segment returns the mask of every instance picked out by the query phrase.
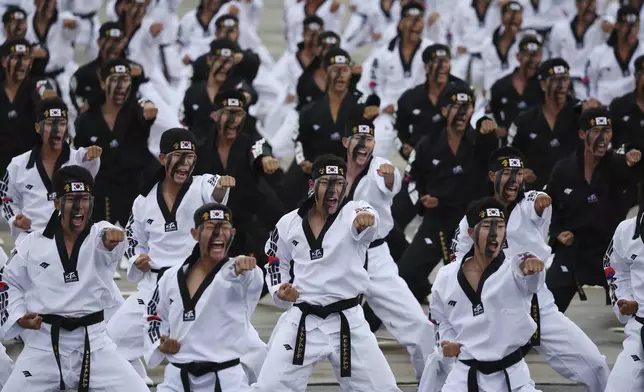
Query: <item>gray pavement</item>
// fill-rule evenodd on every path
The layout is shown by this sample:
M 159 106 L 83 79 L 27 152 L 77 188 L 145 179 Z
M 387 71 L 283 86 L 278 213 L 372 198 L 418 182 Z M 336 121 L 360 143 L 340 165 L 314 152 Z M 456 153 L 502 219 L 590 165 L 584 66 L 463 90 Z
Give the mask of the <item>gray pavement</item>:
M 588 288 L 587 292 L 589 300 L 585 302 L 574 300 L 567 314 L 596 343 L 611 367 L 621 349 L 623 334 L 618 330 L 613 330 L 619 326 L 610 308 L 604 305 L 604 293 L 601 289 Z M 283 38 L 282 0 L 264 0 L 264 9 L 260 30 L 260 35 L 276 61 L 282 54 L 284 49 Z M 410 385 L 416 382 L 406 350 L 397 344 L 384 329 L 377 333 L 380 345 L 399 383 Z M 533 352 L 527 358 L 532 376 L 543 392 L 581 392 L 583 388 L 571 385 L 569 381 L 558 375 Z M 251 320 L 262 338 L 267 341 L 280 313 L 269 298 L 262 300 Z M 328 363 L 322 363 L 317 366 L 309 383 L 308 392 L 335 392 L 340 390 L 335 385 L 335 378 Z M 7 253 L 11 250 L 13 242 L 6 227 L 0 227 L 0 238 L 4 240 Z M 21 345 L 12 341 L 4 343 L 9 354 L 14 360 L 20 352 Z M 119 285 L 125 297 L 135 290 L 134 284 L 119 280 Z M 182 14 L 196 6 L 199 0 L 185 0 L 180 8 Z M 150 369 L 150 375 L 157 383 L 162 380 L 163 368 Z M 361 50 L 354 57 L 358 62 L 366 57 L 367 50 Z M 405 392 L 417 391 L 415 387 L 400 387 Z

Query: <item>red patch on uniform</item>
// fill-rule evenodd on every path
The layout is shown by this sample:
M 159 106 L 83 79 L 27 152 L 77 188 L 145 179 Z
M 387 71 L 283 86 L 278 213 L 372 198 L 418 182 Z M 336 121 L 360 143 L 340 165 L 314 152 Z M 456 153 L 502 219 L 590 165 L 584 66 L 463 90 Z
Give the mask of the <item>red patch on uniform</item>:
M 369 85 L 370 89 L 371 87 L 372 89 L 376 87 L 377 83 L 374 81 L 370 81 Z
M 405 183 L 409 183 L 412 179 L 412 177 L 410 176 L 406 176 L 403 181 Z
M 272 256 L 268 256 L 268 261 L 269 265 L 273 265 L 277 266 L 281 263 L 280 262 L 279 258 Z
M 9 290 L 9 286 L 8 284 L 4 282 L 0 282 L 0 293 L 5 292 Z
M 588 77 L 584 77 L 582 80 L 582 84 L 587 85 L 589 84 L 589 79 Z
M 436 321 L 433 319 L 429 319 L 430 322 L 435 325 L 438 325 Z
M 605 269 L 604 267 L 605 273 L 605 275 L 607 279 L 611 279 L 613 278 L 615 274 L 615 270 L 611 267 L 606 267 Z
M 13 202 L 13 199 L 11 197 L 7 196 L 8 197 L 4 197 L 0 200 L 3 202 Z
M 159 316 L 153 315 L 149 315 L 147 318 L 147 320 L 148 322 L 153 321 L 161 321 L 161 318 Z

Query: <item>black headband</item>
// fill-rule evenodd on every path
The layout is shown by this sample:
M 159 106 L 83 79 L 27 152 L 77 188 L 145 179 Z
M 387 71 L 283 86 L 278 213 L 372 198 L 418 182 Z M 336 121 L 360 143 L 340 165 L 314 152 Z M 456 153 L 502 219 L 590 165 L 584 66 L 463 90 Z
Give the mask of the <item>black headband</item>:
M 508 168 L 513 169 L 519 169 L 524 168 L 524 164 L 523 160 L 519 157 L 511 157 L 509 158 L 500 158 L 494 162 L 490 166 L 490 171 L 495 172 Z

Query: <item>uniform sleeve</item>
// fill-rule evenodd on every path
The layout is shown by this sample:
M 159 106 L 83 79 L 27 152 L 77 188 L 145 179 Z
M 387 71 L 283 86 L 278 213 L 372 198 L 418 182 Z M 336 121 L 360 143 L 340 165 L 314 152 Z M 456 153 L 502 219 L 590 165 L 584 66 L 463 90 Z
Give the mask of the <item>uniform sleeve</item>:
M 268 156 L 272 156 L 272 149 L 270 145 L 265 138 L 262 137 L 256 140 L 253 144 L 251 148 L 251 157 L 253 166 L 258 165 L 261 167 L 261 159 Z
M 288 246 L 281 235 L 285 234 L 287 229 L 287 225 L 283 217 L 277 224 L 271 233 L 265 245 L 265 253 L 268 257 L 268 262 L 266 266 L 267 273 L 265 277 L 268 289 L 276 305 L 283 309 L 288 309 L 292 304 L 291 302 L 283 301 L 277 297 L 277 292 L 280 286 L 284 283 L 288 283 L 291 279 L 290 272 L 290 262 L 292 259 Z
M 25 294 L 30 289 L 31 285 L 30 279 L 28 275 L 27 262 L 23 256 L 22 247 L 13 254 L 8 263 L 3 269 L 2 276 L 2 283 L 5 283 L 0 287 L 3 291 L 0 294 L 0 335 L 5 339 L 11 339 L 18 336 L 24 329 L 16 322 L 27 312 Z M 24 245 L 29 242 L 29 237 L 21 244 Z
M 216 200 L 215 197 L 216 188 L 221 176 L 209 174 L 202 175 L 201 190 L 202 199 L 203 203 L 210 203 L 215 202 L 223 204 L 227 204 L 229 197 L 230 192 L 230 188 L 227 188 L 224 195 L 222 200 Z
M 95 248 L 95 257 L 97 257 L 98 261 L 103 262 L 108 269 L 113 272 L 116 270 L 116 263 L 122 259 L 125 252 L 126 244 L 126 240 L 122 241 L 115 246 L 112 250 L 108 250 L 104 245 L 103 240 L 105 233 L 108 229 L 122 230 L 117 227 L 106 222 L 99 222 L 99 231 L 96 236 L 94 250 Z
M 585 71 L 586 79 L 588 82 L 589 98 L 597 99 L 598 95 L 598 83 L 600 75 L 599 72 L 599 58 L 593 57 L 602 53 L 597 50 L 600 48 L 596 48 L 591 54 L 588 58 Z
M 382 98 L 380 105 L 381 110 L 390 105 L 396 106 L 397 102 L 390 102 L 386 99 L 390 96 L 386 94 L 387 88 L 387 77 L 386 72 L 388 68 L 387 66 L 388 52 L 385 50 L 379 50 L 377 59 L 375 56 L 372 67 L 372 81 L 369 83 L 374 86 L 374 90 L 377 95 Z
M 185 95 L 180 108 L 179 115 L 179 120 L 183 126 L 189 129 L 193 128 L 194 122 L 194 113 L 191 106 L 189 97 L 190 89 L 188 89 Z
M 396 116 L 395 128 L 396 128 L 398 137 L 402 143 L 413 145 L 413 144 L 410 132 L 410 128 L 412 125 L 412 116 L 410 103 L 407 98 L 407 93 L 403 93 L 403 94 L 398 101 Z
M 409 165 L 409 174 L 416 184 L 416 189 L 421 197 L 426 194 L 427 185 L 429 182 L 430 171 L 423 167 L 422 163 L 426 161 L 425 152 L 425 142 L 427 137 L 424 137 L 417 145 L 411 153 L 408 161 Z
M 145 218 L 143 215 L 143 199 L 140 195 L 133 204 L 132 211 L 125 229 L 128 244 L 125 254 L 129 261 L 130 265 L 127 272 L 127 279 L 131 282 L 139 282 L 143 277 L 144 273 L 136 267 L 134 263 L 140 255 L 149 253 L 148 238 L 148 233 L 145 229 Z
M 167 288 L 168 280 L 165 274 L 160 280 L 147 306 L 147 311 L 145 317 L 145 344 L 144 357 L 148 367 L 153 368 L 157 367 L 163 360 L 166 356 L 159 349 L 161 336 L 169 336 L 170 332 L 170 327 L 168 319 L 169 313 L 169 302 L 167 298 Z
M 73 144 L 75 148 L 86 147 L 90 146 L 89 134 L 89 130 L 85 126 L 85 121 L 83 121 L 83 115 L 79 115 L 75 122 L 75 129 L 76 133 L 75 135 Z
M 451 253 L 455 259 L 459 259 L 465 256 L 471 249 L 473 245 L 473 241 L 469 235 L 468 232 L 469 225 L 468 224 L 467 217 L 463 217 L 455 231 L 452 241 L 451 249 Z
M 548 195 L 544 192 L 536 191 L 529 191 L 525 196 L 525 202 L 519 204 L 523 215 L 530 218 L 529 219 L 533 222 L 539 225 L 543 225 L 544 224 L 549 225 L 552 217 L 552 206 L 547 207 L 543 212 L 541 216 L 538 215 L 535 209 L 535 203 L 539 195 Z
M 82 167 L 88 170 L 95 179 L 96 176 L 100 168 L 100 157 L 92 160 L 84 160 L 87 152 L 87 148 L 82 147 L 77 150 L 73 150 L 70 156 L 69 165 L 77 165 Z
M 435 324 L 437 325 L 437 336 L 436 341 L 439 342 L 444 340 L 447 341 L 455 342 L 457 334 L 453 327 L 449 322 L 445 310 L 445 304 L 441 296 L 441 290 L 433 290 L 430 306 L 431 315 Z M 438 275 L 435 283 L 439 283 Z M 435 284 L 435 288 L 439 286 Z
M 81 20 L 75 16 L 70 12 L 62 12 L 58 17 L 62 19 L 62 20 L 69 19 L 76 21 L 77 25 L 74 29 L 67 28 L 63 26 L 62 34 L 63 38 L 67 43 L 71 43 L 76 40 L 81 28 L 80 25 Z
M 519 128 L 516 122 L 513 122 L 510 126 L 508 130 L 507 139 L 508 146 L 511 146 L 521 151 L 522 144 L 519 135 Z
M 629 234 L 624 232 L 622 223 L 615 232 L 604 257 L 604 270 L 609 288 L 611 303 L 618 320 L 625 325 L 631 317 L 620 313 L 617 301 L 621 299 L 632 301 L 634 298 L 631 280 L 631 272 L 632 260 L 624 255 L 621 238 Z
M 545 277 L 546 273 L 545 268 L 543 271 L 530 275 L 524 275 L 520 264 L 526 259 L 532 257 L 536 257 L 534 254 L 527 252 L 516 255 L 510 261 L 513 276 L 516 284 L 526 297 L 530 297 L 538 292 L 545 284 Z
M 0 182 L 0 201 L 2 204 L 2 213 L 4 218 L 7 222 L 11 231 L 11 235 L 15 238 L 24 231 L 13 224 L 17 215 L 22 213 L 23 204 L 21 195 L 16 187 L 14 182 L 17 177 L 18 166 L 12 162 L 7 168 Z
M 359 201 L 351 206 L 353 209 L 350 214 L 351 233 L 355 241 L 371 243 L 374 240 L 377 233 L 377 229 L 379 225 L 379 216 L 376 210 L 372 208 L 369 204 L 363 201 Z M 367 212 L 375 216 L 375 223 L 371 226 L 362 230 L 361 232 L 358 232 L 354 225 L 354 222 L 358 214 L 363 212 Z
M 83 89 L 78 87 L 78 76 L 77 78 L 78 71 L 70 78 L 70 89 L 69 87 L 70 100 L 76 110 L 77 114 L 81 114 L 81 108 L 88 103 L 87 97 L 83 96 Z
M 253 270 L 247 271 L 243 274 L 237 275 L 235 271 L 236 265 L 236 260 L 228 266 L 224 272 L 223 278 L 228 281 L 235 283 L 233 287 L 245 300 L 247 307 L 249 319 L 256 307 L 260 299 L 264 281 L 262 272 L 260 268 L 256 266 Z
M 552 199 L 552 214 L 550 228 L 550 242 L 553 243 L 553 241 L 557 239 L 558 235 L 565 230 L 563 227 L 563 223 L 559 209 L 559 204 L 558 197 L 561 193 L 562 181 L 560 177 L 561 165 L 556 163 L 552 171 L 548 182 L 545 188 Z
M 550 54 L 550 58 L 563 58 L 564 56 L 562 52 L 561 37 L 562 33 L 561 32 L 561 24 L 557 23 L 554 27 L 550 35 L 550 39 L 548 39 L 548 43 L 547 47 Z M 568 24 L 565 25 L 568 26 Z

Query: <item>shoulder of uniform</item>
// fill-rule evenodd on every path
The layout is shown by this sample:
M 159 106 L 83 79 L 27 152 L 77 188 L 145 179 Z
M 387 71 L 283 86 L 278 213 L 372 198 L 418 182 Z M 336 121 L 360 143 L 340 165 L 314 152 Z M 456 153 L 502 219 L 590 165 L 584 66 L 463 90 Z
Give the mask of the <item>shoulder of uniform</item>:
M 9 164 L 9 166 L 16 166 L 20 167 L 24 166 L 31 156 L 32 150 L 23 153 L 19 155 L 12 158 Z
M 318 101 L 314 101 L 312 102 L 311 102 L 302 107 L 300 111 L 300 119 L 304 118 L 306 116 L 302 116 L 306 113 L 312 111 L 315 106 L 317 105 Z

